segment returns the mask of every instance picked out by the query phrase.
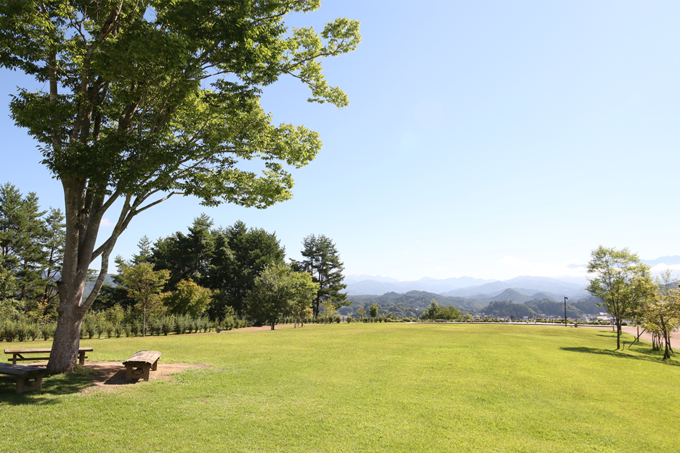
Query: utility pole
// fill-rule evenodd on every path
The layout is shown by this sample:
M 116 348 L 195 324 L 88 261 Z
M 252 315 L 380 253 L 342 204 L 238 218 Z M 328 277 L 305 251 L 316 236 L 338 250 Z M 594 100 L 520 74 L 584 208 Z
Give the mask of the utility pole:
M 566 305 L 568 298 L 569 297 L 564 296 L 564 319 L 565 327 L 567 327 L 567 310 Z

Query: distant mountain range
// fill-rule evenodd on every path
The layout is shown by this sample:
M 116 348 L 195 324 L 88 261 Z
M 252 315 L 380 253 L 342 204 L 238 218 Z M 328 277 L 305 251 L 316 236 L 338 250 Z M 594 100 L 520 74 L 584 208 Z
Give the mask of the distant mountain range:
M 505 300 L 516 300 L 517 296 L 513 299 L 501 299 L 509 289 L 528 300 L 533 299 L 535 294 L 540 293 L 539 299 L 546 298 L 556 301 L 563 300 L 564 296 L 577 299 L 589 296 L 584 290 L 585 280 L 580 284 L 547 277 L 538 277 L 524 276 L 503 281 L 479 279 L 470 277 L 453 278 L 440 280 L 429 278 L 425 278 L 415 281 L 388 281 L 383 276 L 383 282 L 371 279 L 363 281 L 350 277 L 345 280 L 348 294 L 353 296 L 358 295 L 369 295 L 378 296 L 388 293 L 395 293 L 402 294 L 411 291 L 422 291 L 439 294 L 446 297 L 457 297 L 482 301 Z
M 498 317 L 513 316 L 520 318 L 524 315 L 530 315 L 561 316 L 564 308 L 563 301 L 552 301 L 548 298 L 543 297 L 545 293 L 537 293 L 530 297 L 522 294 L 512 289 L 506 289 L 500 295 L 483 300 L 444 296 L 440 294 L 418 291 L 412 291 L 402 294 L 391 292 L 379 296 L 361 295 L 348 297 L 352 304 L 339 309 L 340 315 L 361 316 L 358 310 L 362 308 L 367 311 L 372 304 L 376 304 L 381 314 L 391 313 L 400 318 L 407 317 L 417 319 L 433 300 L 443 306 L 454 306 L 461 310 L 472 311 Z M 573 317 L 579 317 L 585 314 L 596 314 L 606 310 L 596 305 L 600 301 L 592 296 L 576 301 L 570 299 L 566 305 L 568 316 Z
M 404 294 L 413 291 L 418 291 L 439 294 L 446 297 L 454 297 L 489 302 L 494 301 L 523 301 L 533 299 L 549 299 L 555 301 L 562 301 L 565 296 L 574 301 L 589 297 L 585 289 L 588 283 L 586 277 L 573 277 L 567 276 L 555 278 L 526 276 L 522 276 L 503 281 L 482 279 L 464 276 L 456 278 L 440 279 L 425 277 L 415 281 L 399 281 L 390 277 L 363 275 L 354 275 L 345 277 L 348 295 L 353 296 L 361 295 L 372 296 L 379 296 L 388 293 Z M 655 266 L 659 264 L 674 265 L 680 264 L 680 256 L 666 256 L 651 260 L 641 260 L 649 266 Z M 569 265 L 568 268 L 579 268 L 588 266 L 584 265 Z
M 495 280 L 490 280 L 467 277 L 452 278 L 439 280 L 427 277 L 421 279 L 416 281 L 400 281 L 383 277 L 359 276 L 349 276 L 345 278 L 345 282 L 348 286 L 347 290 L 349 295 L 381 295 L 390 292 L 401 293 L 405 293 L 409 291 L 424 291 L 436 293 L 441 293 L 455 289 L 485 284 Z

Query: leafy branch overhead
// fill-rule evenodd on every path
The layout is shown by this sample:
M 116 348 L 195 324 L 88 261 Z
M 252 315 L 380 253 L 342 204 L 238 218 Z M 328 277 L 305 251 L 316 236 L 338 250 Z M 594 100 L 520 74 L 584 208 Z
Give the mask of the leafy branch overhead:
M 326 82 L 318 59 L 354 51 L 359 41 L 358 22 L 342 18 L 329 22 L 319 36 L 311 27 L 287 30 L 281 19 L 285 13 L 316 9 L 318 2 L 265 2 L 221 1 L 205 2 L 133 1 L 70 2 L 6 1 L 2 2 L 0 62 L 3 66 L 22 70 L 44 82 L 50 82 L 50 92 L 20 91 L 11 104 L 13 119 L 40 141 L 47 166 L 58 176 L 86 178 L 101 191 L 110 193 L 112 199 L 134 193 L 138 199 L 160 192 L 194 194 L 211 206 L 226 201 L 259 208 L 289 198 L 293 180 L 280 163 L 299 167 L 308 163 L 322 147 L 317 134 L 302 126 L 274 125 L 259 104 L 260 89 L 287 73 L 298 78 L 312 89 L 310 101 L 347 106 L 346 94 Z M 240 161 L 262 158 L 268 170 L 261 175 L 236 168 Z

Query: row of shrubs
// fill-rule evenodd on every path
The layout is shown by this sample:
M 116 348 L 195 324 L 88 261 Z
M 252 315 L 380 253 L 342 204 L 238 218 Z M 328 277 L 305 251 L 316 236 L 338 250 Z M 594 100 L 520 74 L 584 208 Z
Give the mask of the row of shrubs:
M 172 333 L 180 335 L 189 333 L 208 332 L 215 328 L 215 323 L 210 321 L 207 317 L 192 318 L 188 316 L 163 316 L 152 318 L 147 321 L 146 330 L 146 335 L 167 335 Z M 87 315 L 83 321 L 81 332 L 81 338 L 120 338 L 121 336 L 132 337 L 142 335 L 143 327 L 142 323 L 131 323 L 127 324 L 106 322 L 95 316 L 89 317 Z
M 187 316 L 165 316 L 150 319 L 147 323 L 147 335 L 184 334 L 213 331 L 216 327 L 216 323 L 210 321 L 207 317 L 191 318 Z M 98 316 L 86 316 L 81 327 L 81 339 L 132 337 L 142 335 L 142 323 L 132 323 L 126 324 L 109 322 Z M 0 323 L 0 341 L 11 342 L 35 341 L 41 339 L 47 341 L 54 337 L 57 324 L 49 323 L 43 324 L 5 321 Z M 229 317 L 220 324 L 227 330 L 244 327 L 250 324 L 246 321 Z
M 16 322 L 6 321 L 0 324 L 0 341 L 12 342 L 17 341 L 21 342 L 29 340 L 33 341 L 40 339 L 48 340 L 52 338 L 56 329 L 56 325 L 48 323 L 40 325 L 36 323 Z
M 356 322 L 370 323 L 405 322 L 412 322 L 411 318 L 403 318 L 401 319 L 384 316 L 377 316 L 379 317 L 372 318 L 368 317 L 360 318 L 355 319 L 347 316 L 347 323 Z

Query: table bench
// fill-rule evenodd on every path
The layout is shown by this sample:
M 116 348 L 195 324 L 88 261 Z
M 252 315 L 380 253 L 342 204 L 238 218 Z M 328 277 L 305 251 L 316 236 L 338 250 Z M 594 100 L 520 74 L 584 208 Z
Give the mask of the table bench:
M 7 360 L 16 366 L 17 361 L 32 361 L 49 360 L 49 356 L 51 352 L 51 348 L 36 348 L 32 349 L 4 349 L 5 354 L 11 354 L 13 355 L 12 359 Z M 93 351 L 93 347 L 81 347 L 79 350 L 79 365 L 83 366 L 86 358 L 88 358 L 84 353 Z M 24 355 L 30 355 L 33 354 L 37 354 L 48 355 L 45 357 L 24 357 Z
M 157 365 L 158 361 L 161 356 L 161 353 L 157 351 L 139 351 L 123 363 L 126 368 L 126 381 L 130 381 L 136 378 L 142 377 L 145 381 L 149 381 L 149 371 L 157 371 Z
M 16 382 L 16 393 L 19 394 L 29 391 L 36 390 L 42 392 L 42 379 L 46 370 L 42 368 L 31 366 L 11 364 L 7 364 L 0 362 L 0 375 L 6 375 L 4 376 L 0 376 L 0 381 L 7 382 Z

